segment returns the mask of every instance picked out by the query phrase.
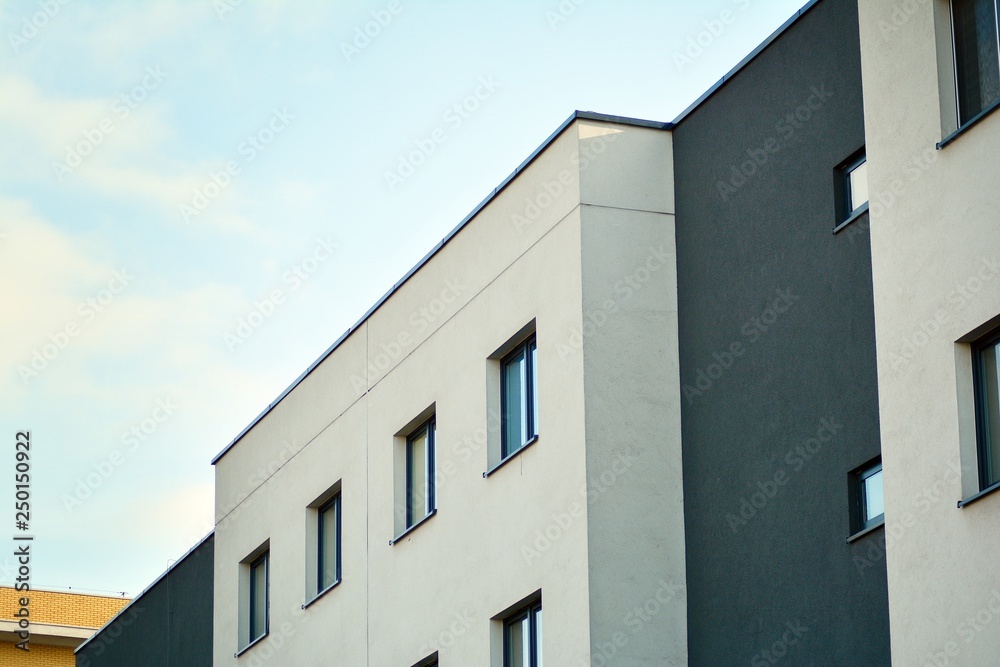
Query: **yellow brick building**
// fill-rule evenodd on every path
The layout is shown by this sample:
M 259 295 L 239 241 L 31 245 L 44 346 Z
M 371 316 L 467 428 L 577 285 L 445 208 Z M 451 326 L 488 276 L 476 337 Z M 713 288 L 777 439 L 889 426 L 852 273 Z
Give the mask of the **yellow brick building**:
M 0 587 L 0 667 L 71 667 L 75 665 L 74 650 L 129 602 L 127 598 L 38 590 L 19 592 L 10 587 Z M 28 652 L 16 649 L 14 644 L 20 640 L 16 633 L 20 630 L 15 616 L 21 608 L 20 598 L 28 598 L 30 642 Z

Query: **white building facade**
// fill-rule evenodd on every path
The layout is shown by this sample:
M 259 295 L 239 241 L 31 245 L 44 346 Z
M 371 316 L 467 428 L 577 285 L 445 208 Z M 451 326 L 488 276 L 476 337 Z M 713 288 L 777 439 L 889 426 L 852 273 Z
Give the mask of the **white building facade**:
M 993 113 L 1000 99 L 1000 68 L 996 0 L 917 0 L 901 3 L 860 0 L 860 17 L 869 185 L 871 196 L 871 235 L 885 497 L 886 543 L 892 658 L 899 665 L 997 665 L 1000 648 L 1000 575 L 997 568 L 1000 539 L 1000 451 L 997 362 L 1000 327 L 1000 115 Z
M 353 665 L 502 665 L 687 664 L 684 525 L 681 458 L 671 134 L 667 125 L 578 113 L 216 459 L 214 664 Z

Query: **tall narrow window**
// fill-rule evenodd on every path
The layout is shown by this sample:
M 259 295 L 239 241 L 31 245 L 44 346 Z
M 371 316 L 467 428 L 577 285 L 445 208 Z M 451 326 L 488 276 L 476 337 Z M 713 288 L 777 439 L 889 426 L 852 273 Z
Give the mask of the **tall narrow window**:
M 269 581 L 268 565 L 269 559 L 269 552 L 265 552 L 250 564 L 249 613 L 249 642 L 253 642 L 268 633 L 269 593 L 268 587 Z
M 959 124 L 964 125 L 1000 99 L 1000 44 L 997 27 L 998 0 L 952 0 L 953 39 L 955 55 L 956 92 L 958 99 Z
M 504 622 L 504 667 L 542 667 L 542 603 L 538 601 L 508 617 Z
M 995 332 L 973 345 L 973 372 L 975 387 L 975 393 L 980 486 L 981 491 L 1000 482 L 1000 371 L 1000 332 Z
M 317 593 L 324 591 L 341 580 L 341 496 L 338 494 L 318 509 L 318 524 L 317 528 L 318 544 L 317 562 L 318 566 L 317 581 Z
M 501 360 L 501 457 L 506 458 L 520 449 L 537 436 L 537 346 L 533 336 Z
M 435 508 L 435 487 L 434 483 L 435 467 L 435 443 L 436 425 L 433 417 L 407 438 L 406 445 L 406 508 L 405 527 L 410 528 L 431 513 Z

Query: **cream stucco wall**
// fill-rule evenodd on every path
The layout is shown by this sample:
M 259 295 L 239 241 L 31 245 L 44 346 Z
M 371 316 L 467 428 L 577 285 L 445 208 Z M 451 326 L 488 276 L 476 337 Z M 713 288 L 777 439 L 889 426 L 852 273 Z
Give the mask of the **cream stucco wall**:
M 590 665 L 593 648 L 623 629 L 628 635 L 612 664 L 685 663 L 684 586 L 662 594 L 660 581 L 684 582 L 671 150 L 668 131 L 579 119 L 561 135 L 216 463 L 215 665 L 289 664 L 411 665 L 438 649 L 442 665 L 497 665 L 497 614 L 541 589 L 544 613 L 544 655 L 547 665 Z M 538 341 L 539 441 L 485 478 L 496 419 L 491 417 L 490 356 L 533 320 Z M 395 471 L 400 430 L 433 405 L 437 421 L 437 514 L 395 543 L 397 490 Z M 343 495 L 343 582 L 305 609 L 306 507 L 339 480 Z M 239 563 L 265 541 L 271 545 L 270 636 L 237 658 Z M 628 299 L 614 292 L 617 281 L 648 263 L 653 248 L 656 267 Z M 586 327 L 585 314 L 609 299 L 618 299 L 619 310 L 597 333 Z M 651 597 L 663 608 L 636 629 L 626 615 Z
M 948 3 L 944 0 L 918 0 L 893 3 L 880 0 L 860 0 L 860 17 L 869 182 L 872 195 L 871 234 L 886 512 L 888 586 L 893 663 L 901 665 L 994 665 L 1000 650 L 1000 579 L 996 564 L 1000 546 L 1000 493 L 959 509 L 956 502 L 978 491 L 968 335 L 1000 314 L 1000 191 L 997 187 L 1000 147 L 1000 114 L 989 116 L 939 151 L 934 145 L 955 128 Z M 867 556 L 877 562 L 884 555 L 877 551 Z

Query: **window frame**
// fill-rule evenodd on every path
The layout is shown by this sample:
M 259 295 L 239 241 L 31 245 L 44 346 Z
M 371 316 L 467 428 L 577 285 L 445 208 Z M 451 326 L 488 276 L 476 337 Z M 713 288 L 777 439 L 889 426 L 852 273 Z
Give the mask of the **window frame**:
M 875 516 L 869 516 L 869 504 L 866 480 L 876 475 L 880 475 L 883 481 L 883 490 L 884 488 L 884 477 L 881 459 L 875 464 L 870 466 L 859 472 L 856 479 L 858 487 L 858 509 L 859 513 L 858 517 L 860 529 L 865 530 L 884 523 L 884 506 L 882 512 Z
M 996 330 L 972 343 L 972 363 L 976 432 L 976 457 L 978 469 L 979 493 L 984 492 L 1000 485 L 1000 461 L 992 461 L 992 445 L 990 431 L 989 389 L 986 384 L 984 354 L 989 350 L 993 350 L 1000 346 L 1000 330 Z M 1000 419 L 1000 414 L 993 417 Z
M 948 133 L 935 145 L 936 149 L 941 150 L 954 141 L 968 130 L 1000 107 L 1000 97 L 985 106 L 977 113 L 962 121 L 962 106 L 960 87 L 958 47 L 956 36 L 956 26 L 954 0 L 948 0 L 946 7 L 946 17 L 948 32 L 947 58 L 950 64 L 942 69 L 941 86 L 945 85 L 944 75 L 951 78 L 951 91 L 947 96 L 942 95 L 943 104 L 941 109 L 943 122 L 942 134 Z M 998 47 L 998 69 L 1000 69 L 1000 5 L 994 0 L 994 19 L 996 28 Z
M 863 164 L 867 165 L 866 146 L 862 146 L 834 168 L 835 214 L 833 233 L 837 233 L 869 211 L 871 193 L 869 188 L 869 199 L 859 206 L 853 207 L 853 193 L 850 180 L 851 174 Z
M 252 645 L 269 634 L 269 603 L 270 563 L 269 550 L 268 548 L 249 563 L 249 578 L 248 601 L 249 605 L 248 630 L 249 628 L 247 647 Z M 261 593 L 257 590 L 255 573 L 259 566 L 264 567 L 264 611 L 263 628 L 261 632 L 255 635 L 256 606 L 257 598 Z
M 854 188 L 852 185 L 852 175 L 864 165 L 867 170 L 867 163 L 866 154 L 862 152 L 861 156 L 844 168 L 843 173 L 844 201 L 847 217 L 851 217 L 864 206 L 869 203 L 870 197 L 866 198 L 864 202 L 858 205 L 854 205 Z
M 883 505 L 884 503 L 884 477 L 881 454 L 849 472 L 849 487 L 848 491 L 850 510 L 850 533 L 847 539 L 848 543 L 852 542 L 885 525 L 884 506 L 883 513 L 865 520 L 867 509 L 867 501 L 864 481 L 874 475 L 883 472 Z
M 429 419 L 424 422 L 406 437 L 405 450 L 405 506 L 404 530 L 408 531 L 433 514 L 436 510 L 436 416 L 432 415 Z M 412 486 L 413 478 L 413 443 L 426 432 L 426 440 L 424 456 L 425 469 L 423 483 L 425 492 L 426 510 L 422 516 L 416 517 L 414 513 L 414 490 Z
M 538 438 L 537 367 L 537 336 L 533 333 L 500 358 L 500 464 L 514 456 Z M 516 448 L 511 448 L 508 438 L 508 417 L 507 413 L 508 395 L 508 382 L 506 369 L 522 354 L 525 368 L 521 396 L 524 430 L 522 434 L 522 441 Z
M 977 112 L 969 116 L 963 121 L 962 95 L 960 89 L 959 62 L 958 41 L 956 32 L 955 5 L 954 0 L 949 0 L 949 13 L 952 49 L 953 74 L 955 85 L 955 116 L 958 129 L 962 129 L 971 125 L 987 113 L 1000 105 L 1000 96 L 984 106 Z M 994 30 L 996 37 L 996 47 L 998 58 L 997 62 L 998 76 L 1000 76 L 1000 9 L 997 0 L 990 0 L 993 6 L 994 14 Z
M 524 619 L 528 619 L 529 638 L 528 655 L 522 656 L 522 663 L 529 667 L 537 667 L 542 661 L 540 660 L 543 642 L 542 632 L 540 632 L 540 627 L 545 627 L 538 621 L 542 611 L 542 599 L 537 599 L 521 607 L 503 619 L 502 641 L 503 667 L 512 667 L 511 653 L 512 649 L 510 632 L 515 626 L 519 626 Z M 527 657 L 527 662 L 523 661 L 523 657 Z
M 317 508 L 317 578 L 316 589 L 314 593 L 317 597 L 326 591 L 334 587 L 342 581 L 342 495 L 339 491 L 328 500 Z M 334 580 L 328 583 L 324 581 L 325 564 L 324 517 L 328 511 L 333 511 L 335 524 L 334 555 L 336 564 Z

